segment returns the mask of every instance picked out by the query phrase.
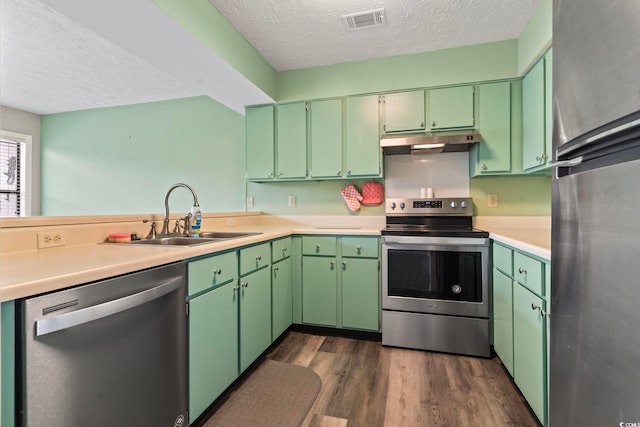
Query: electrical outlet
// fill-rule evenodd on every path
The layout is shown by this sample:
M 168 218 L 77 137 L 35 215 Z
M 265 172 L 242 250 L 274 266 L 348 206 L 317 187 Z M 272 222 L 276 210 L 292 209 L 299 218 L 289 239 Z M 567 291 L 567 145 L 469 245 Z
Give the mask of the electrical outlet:
M 487 207 L 492 208 L 497 208 L 498 206 L 498 194 L 493 193 L 489 193 L 488 196 Z
M 66 237 L 64 231 L 51 231 L 47 232 L 37 232 L 38 242 L 38 248 L 45 248 L 65 246 L 66 242 Z
M 254 198 L 253 196 L 249 196 L 248 198 L 247 196 L 246 204 L 248 209 L 254 207 Z
M 231 226 L 235 225 L 235 218 L 227 218 L 227 221 L 226 219 L 227 226 Z
M 291 207 L 296 207 L 296 203 L 297 203 L 295 195 L 290 195 L 288 198 L 288 206 Z

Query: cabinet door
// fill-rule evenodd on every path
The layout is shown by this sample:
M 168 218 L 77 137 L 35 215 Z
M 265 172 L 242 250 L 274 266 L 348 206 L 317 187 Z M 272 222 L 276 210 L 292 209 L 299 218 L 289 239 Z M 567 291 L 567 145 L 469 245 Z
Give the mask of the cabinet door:
M 306 103 L 295 103 L 291 104 L 278 105 L 277 110 L 277 172 L 276 177 L 281 179 L 296 178 L 305 178 L 307 169 L 306 164 L 306 135 L 307 131 L 306 120 Z
M 381 156 L 378 119 L 379 111 L 378 96 L 348 97 L 346 103 L 346 176 L 381 176 Z
M 274 178 L 274 106 L 264 106 L 258 107 L 247 108 L 245 120 L 246 128 L 246 175 L 247 179 L 270 179 Z
M 479 147 L 478 162 L 477 168 L 481 174 L 490 174 L 496 172 L 508 172 L 511 168 L 511 95 L 509 82 L 501 82 L 497 83 L 479 85 L 479 107 L 478 128 L 482 137 Z
M 279 337 L 292 323 L 292 309 L 293 305 L 292 288 L 292 274 L 291 257 L 272 265 L 272 341 Z
M 526 170 L 542 165 L 544 160 L 543 157 L 545 150 L 545 117 L 544 108 L 545 93 L 544 80 L 545 76 L 544 61 L 542 58 L 527 74 L 523 80 L 523 168 Z
M 493 325 L 494 349 L 509 372 L 513 376 L 513 295 L 513 280 L 495 268 L 493 270 Z
M 383 127 L 385 132 L 417 131 L 421 131 L 425 129 L 425 95 L 424 91 L 411 91 L 409 92 L 396 93 L 384 95 L 383 112 L 384 110 L 384 123 Z
M 552 162 L 552 145 L 553 123 L 552 91 L 552 50 L 550 49 L 545 56 L 545 131 L 545 163 L 548 164 Z
M 238 283 L 234 281 L 197 297 L 189 302 L 189 416 L 193 421 L 238 377 Z
M 474 90 L 473 86 L 461 86 L 451 88 L 433 89 L 429 91 L 429 100 L 430 109 L 431 129 L 442 129 L 472 127 L 474 126 Z
M 337 276 L 336 259 L 332 257 L 325 257 L 303 256 L 302 302 L 302 322 L 306 323 L 336 327 L 337 322 Z
M 341 265 L 342 271 L 342 327 L 347 328 L 372 330 L 376 331 L 379 330 L 379 283 L 378 259 L 373 259 L 343 258 Z
M 310 108 L 311 144 L 311 169 L 310 173 L 312 177 L 338 177 L 342 175 L 342 100 L 326 100 L 312 103 Z
M 546 375 L 545 318 L 542 314 L 546 309 L 545 302 L 525 288 L 519 285 L 515 285 L 513 298 L 514 332 L 514 379 L 529 404 L 538 418 L 544 425 L 545 421 L 546 401 Z
M 263 269 L 240 279 L 240 371 L 244 371 L 271 343 L 271 278 L 270 269 Z
M 271 256 L 271 247 L 269 243 L 261 244 L 245 248 L 240 250 L 240 274 L 244 275 L 253 271 L 258 270 L 267 266 L 270 264 Z
M 237 253 L 234 251 L 225 254 L 217 255 L 188 263 L 188 295 L 191 296 L 210 288 L 216 287 L 229 281 L 237 277 L 238 266 Z

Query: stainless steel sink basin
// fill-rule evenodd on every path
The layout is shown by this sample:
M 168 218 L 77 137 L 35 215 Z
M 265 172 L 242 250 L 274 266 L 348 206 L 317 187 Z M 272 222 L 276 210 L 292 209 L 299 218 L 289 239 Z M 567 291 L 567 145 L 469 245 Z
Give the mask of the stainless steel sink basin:
M 135 240 L 127 243 L 142 245 L 154 245 L 177 246 L 190 246 L 208 243 L 218 242 L 224 240 L 261 234 L 263 233 L 247 232 L 210 232 L 200 232 L 198 237 L 170 236 L 153 239 L 149 239 Z
M 189 246 L 220 241 L 226 239 L 216 238 L 205 238 L 183 237 L 161 237 L 163 238 L 149 239 L 135 240 L 127 243 L 133 244 L 152 245 L 181 246 Z
M 249 236 L 263 234 L 256 232 L 223 232 L 209 231 L 205 231 L 199 233 L 200 238 L 209 238 L 224 239 L 237 238 Z

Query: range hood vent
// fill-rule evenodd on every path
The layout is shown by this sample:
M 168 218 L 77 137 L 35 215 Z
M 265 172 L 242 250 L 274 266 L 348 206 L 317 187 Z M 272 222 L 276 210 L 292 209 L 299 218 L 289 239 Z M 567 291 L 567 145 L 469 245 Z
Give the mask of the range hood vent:
M 380 142 L 383 149 L 384 154 L 388 155 L 403 154 L 428 154 L 452 152 L 465 152 L 470 150 L 476 143 L 480 141 L 481 136 L 477 130 L 471 129 L 465 130 L 438 132 L 429 132 L 405 134 L 388 134 L 383 136 Z
M 347 30 L 352 31 L 367 28 L 386 25 L 386 21 L 384 12 L 384 8 L 383 8 L 341 16 Z

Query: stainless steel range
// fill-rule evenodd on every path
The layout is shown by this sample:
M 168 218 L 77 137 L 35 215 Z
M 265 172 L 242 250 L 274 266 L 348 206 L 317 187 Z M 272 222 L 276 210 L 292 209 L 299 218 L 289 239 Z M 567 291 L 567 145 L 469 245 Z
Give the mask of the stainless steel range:
M 473 228 L 473 207 L 471 198 L 440 198 L 436 199 L 386 199 L 386 226 L 382 231 L 382 345 L 438 351 L 486 357 L 490 357 L 489 324 L 489 233 Z

